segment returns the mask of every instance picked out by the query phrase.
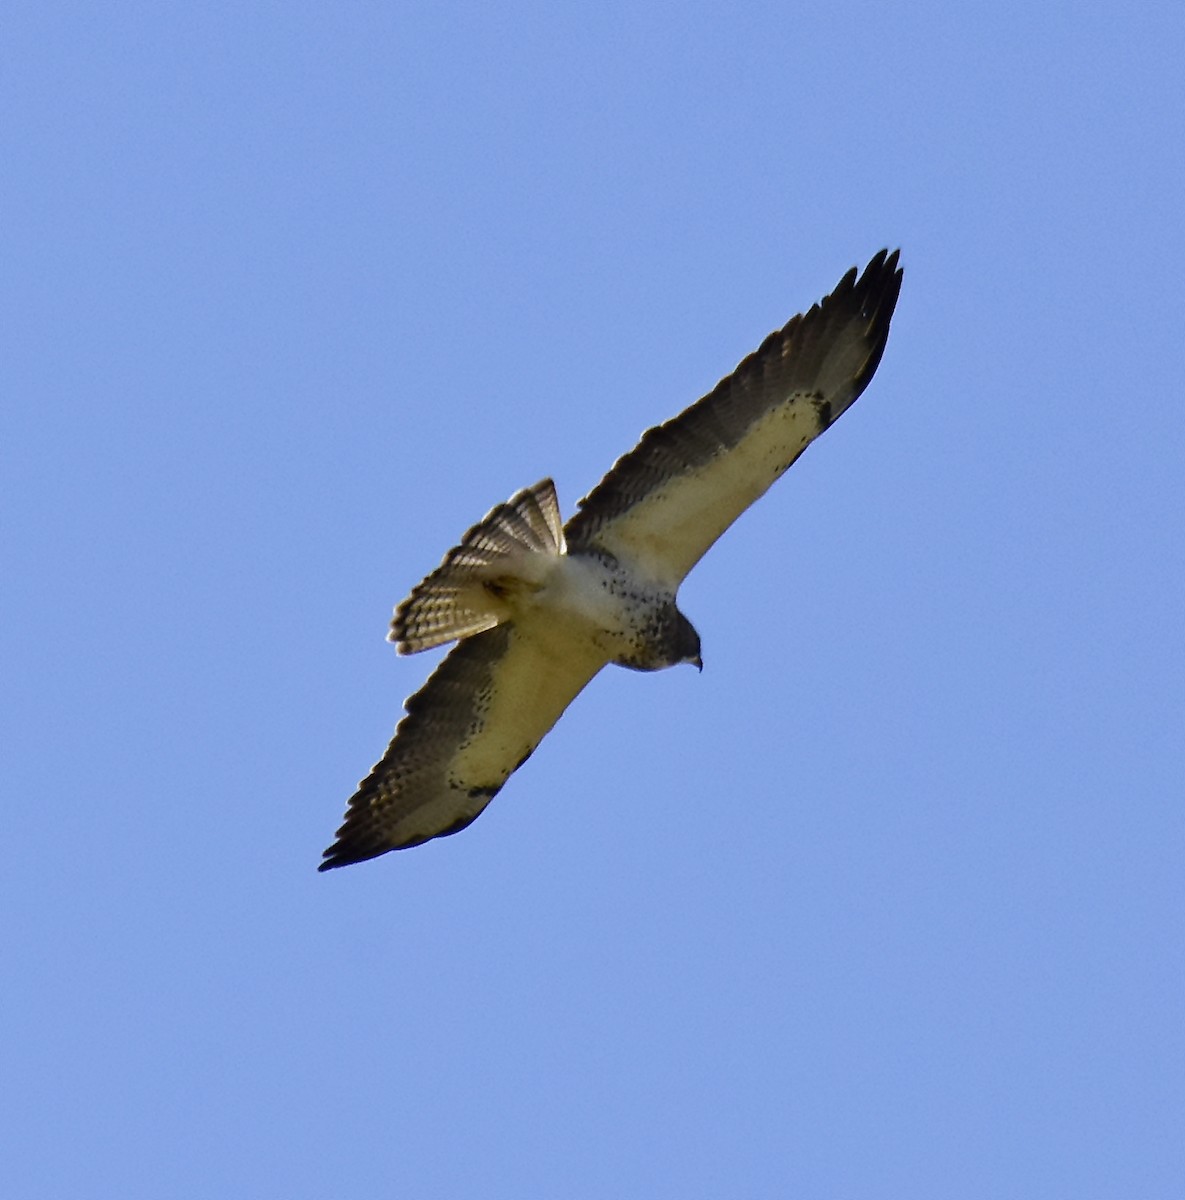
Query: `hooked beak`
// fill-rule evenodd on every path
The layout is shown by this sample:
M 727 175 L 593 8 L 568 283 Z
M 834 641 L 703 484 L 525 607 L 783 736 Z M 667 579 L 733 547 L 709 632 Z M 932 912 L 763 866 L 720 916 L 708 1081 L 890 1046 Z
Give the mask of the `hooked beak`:
M 698 655 L 695 658 L 687 660 L 697 667 L 697 670 L 702 674 L 703 666 L 702 656 Z

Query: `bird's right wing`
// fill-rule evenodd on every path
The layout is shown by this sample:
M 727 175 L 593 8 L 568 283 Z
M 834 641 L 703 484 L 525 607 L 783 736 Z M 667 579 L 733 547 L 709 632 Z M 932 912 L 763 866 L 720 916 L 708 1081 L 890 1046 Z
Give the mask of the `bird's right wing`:
M 881 359 L 902 280 L 897 253 L 878 252 L 858 278 L 854 267 L 826 298 L 776 332 L 707 395 L 668 422 L 648 430 L 635 448 L 621 458 L 581 503 L 564 530 L 571 551 L 602 549 L 631 562 L 673 590 L 717 539 L 865 389 Z

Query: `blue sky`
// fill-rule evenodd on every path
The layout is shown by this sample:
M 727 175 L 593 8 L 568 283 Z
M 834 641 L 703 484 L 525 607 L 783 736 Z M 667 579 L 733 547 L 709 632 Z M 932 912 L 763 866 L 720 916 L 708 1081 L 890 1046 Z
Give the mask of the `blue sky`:
M 7 1186 L 19 1197 L 289 1197 L 1175 1197 L 1185 1168 L 1185 788 L 1182 254 L 1185 120 L 1181 6 L 945 5 L 292 4 L 15 4 L 0 49 L 3 626 L 6 853 L 2 1072 Z M 473 521 L 516 489 L 552 474 L 566 513 L 638 435 L 704 393 L 763 337 L 882 246 L 901 246 L 905 285 L 884 362 L 868 393 L 711 552 L 680 594 L 704 641 L 705 672 L 602 673 L 474 827 L 457 837 L 324 876 L 314 870 L 350 795 L 436 656 L 398 659 L 384 638 L 391 608 Z

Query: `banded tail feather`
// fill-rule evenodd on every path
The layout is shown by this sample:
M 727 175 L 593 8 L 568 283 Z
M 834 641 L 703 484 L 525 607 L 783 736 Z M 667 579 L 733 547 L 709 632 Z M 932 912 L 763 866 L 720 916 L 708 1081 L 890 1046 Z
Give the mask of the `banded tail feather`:
M 460 543 L 446 554 L 440 566 L 426 577 L 396 609 L 388 637 L 400 654 L 411 654 L 490 629 L 509 618 L 508 596 L 512 591 L 533 588 L 536 572 L 531 571 L 530 558 L 535 555 L 559 556 L 566 550 L 558 503 L 552 479 L 545 479 L 530 488 L 523 489 L 491 511 L 463 535 Z

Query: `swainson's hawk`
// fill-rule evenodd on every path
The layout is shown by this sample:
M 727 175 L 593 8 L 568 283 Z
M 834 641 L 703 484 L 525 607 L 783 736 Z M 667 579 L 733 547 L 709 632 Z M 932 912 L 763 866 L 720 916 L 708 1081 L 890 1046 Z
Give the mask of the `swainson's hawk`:
M 389 636 L 403 655 L 458 640 L 421 690 L 411 697 L 386 753 L 350 799 L 343 824 L 319 869 L 343 866 L 460 831 L 478 816 L 594 675 L 609 662 L 648 672 L 686 662 L 702 667 L 699 635 L 675 604 L 683 578 L 722 534 L 864 391 L 881 359 L 902 280 L 897 254 L 881 251 L 860 275 L 850 269 L 830 295 L 768 338 L 712 391 L 675 418 L 646 432 L 562 524 L 553 483 L 547 478 L 490 511 L 396 609 Z

